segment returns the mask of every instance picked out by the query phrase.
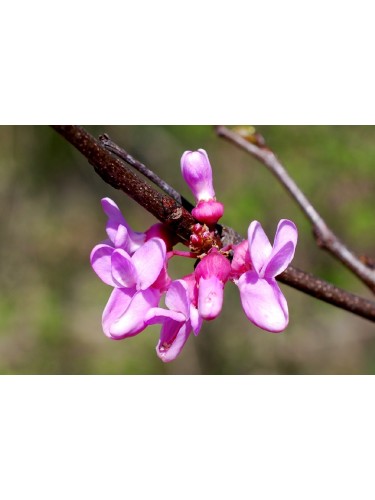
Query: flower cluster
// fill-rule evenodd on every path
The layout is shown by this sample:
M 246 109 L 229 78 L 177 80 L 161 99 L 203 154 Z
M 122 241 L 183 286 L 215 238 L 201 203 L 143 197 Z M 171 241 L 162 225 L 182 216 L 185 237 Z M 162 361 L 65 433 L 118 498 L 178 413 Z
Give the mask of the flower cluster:
M 117 205 L 107 197 L 102 200 L 102 207 L 108 218 L 106 228 L 108 238 L 94 247 L 91 253 L 91 265 L 101 280 L 113 289 L 102 316 L 103 331 L 107 337 L 117 340 L 136 335 L 152 324 L 161 324 L 160 338 L 156 348 L 157 355 L 165 362 L 172 361 L 178 356 L 191 333 L 198 336 L 203 320 L 213 320 L 221 313 L 225 284 L 231 280 L 239 289 L 242 306 L 248 319 L 258 327 L 271 332 L 282 332 L 286 327 L 289 319 L 287 302 L 274 277 L 285 270 L 293 258 L 297 241 L 297 229 L 293 222 L 284 219 L 279 222 L 273 246 L 258 221 L 251 222 L 248 229 L 248 238 L 239 244 L 222 247 L 221 241 L 215 233 L 215 225 L 224 213 L 224 205 L 216 200 L 212 177 L 212 170 L 206 151 L 186 151 L 181 158 L 182 175 L 195 197 L 196 205 L 192 212 L 198 223 L 192 227 L 189 252 L 173 250 L 175 239 L 161 223 L 155 224 L 143 233 L 133 231 L 122 215 Z M 197 265 L 192 273 L 180 279 L 172 280 L 168 274 L 168 261 L 176 255 L 197 259 Z M 161 299 L 165 293 L 165 308 L 160 306 Z

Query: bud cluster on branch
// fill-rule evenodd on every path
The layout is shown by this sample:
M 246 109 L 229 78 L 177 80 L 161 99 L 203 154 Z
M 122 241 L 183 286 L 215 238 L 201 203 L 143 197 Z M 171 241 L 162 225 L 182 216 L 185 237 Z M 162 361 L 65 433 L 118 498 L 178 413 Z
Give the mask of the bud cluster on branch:
M 194 207 L 163 180 L 111 141 L 107 135 L 101 136 L 99 141 L 79 126 L 53 126 L 57 131 L 83 154 L 102 178 L 112 186 L 125 192 L 161 221 L 142 233 L 137 233 L 130 228 L 117 205 L 108 198 L 102 199 L 102 207 L 108 218 L 106 228 L 108 238 L 93 249 L 91 259 L 93 268 L 100 278 L 114 289 L 103 314 L 103 329 L 108 338 L 119 339 L 135 335 L 151 324 L 162 324 L 157 352 L 162 361 L 170 361 L 179 354 L 190 333 L 198 334 L 203 320 L 213 320 L 221 312 L 224 285 L 231 280 L 239 289 L 242 306 L 246 315 L 255 325 L 268 331 L 278 332 L 284 330 L 288 323 L 288 308 L 285 298 L 277 284 L 277 280 L 324 301 L 375 322 L 375 303 L 345 291 L 289 265 L 293 257 L 297 240 L 297 230 L 293 222 L 283 219 L 279 223 L 272 246 L 258 221 L 250 222 L 247 239 L 243 239 L 236 231 L 218 223 L 225 208 L 216 198 L 213 186 L 211 165 L 205 150 L 187 151 L 182 155 L 181 164 L 182 175 L 192 191 L 195 201 Z M 168 274 L 168 260 L 175 256 L 193 258 L 197 265 L 191 274 L 172 281 Z M 248 144 L 257 148 L 250 151 L 266 163 L 278 161 L 263 143 L 244 142 L 223 127 L 217 127 L 218 133 L 243 147 Z M 128 167 L 141 172 L 166 193 L 160 193 Z M 372 289 L 372 274 L 363 268 L 360 277 Z M 173 249 L 178 241 L 190 248 L 185 252 Z M 166 308 L 159 307 L 160 299 L 165 294 Z

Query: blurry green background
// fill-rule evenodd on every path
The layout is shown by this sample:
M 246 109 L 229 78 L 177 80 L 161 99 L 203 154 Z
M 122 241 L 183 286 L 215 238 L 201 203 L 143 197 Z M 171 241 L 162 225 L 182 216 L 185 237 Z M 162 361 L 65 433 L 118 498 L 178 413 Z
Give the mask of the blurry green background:
M 159 326 L 150 327 L 139 335 L 122 341 L 110 341 L 101 331 L 101 315 L 111 289 L 100 281 L 89 266 L 89 255 L 92 247 L 105 238 L 105 219 L 99 200 L 107 195 L 115 200 L 134 229 L 142 231 L 155 222 L 154 218 L 124 194 L 103 183 L 82 155 L 50 128 L 42 126 L 2 127 L 0 131 L 0 226 L 1 230 L 0 305 L 0 373 L 7 374 L 304 374 L 375 373 L 375 324 L 314 299 L 286 286 L 282 287 L 289 303 L 290 323 L 285 332 L 277 335 L 261 331 L 247 321 L 241 307 L 237 288 L 231 282 L 226 286 L 224 305 L 220 318 L 205 323 L 198 337 L 191 336 L 180 357 L 172 363 L 163 364 L 155 354 Z M 87 126 L 95 137 L 104 132 L 134 156 L 146 164 L 188 198 L 192 198 L 180 175 L 180 157 L 185 150 L 204 148 L 208 152 L 214 172 L 214 182 L 217 198 L 226 205 L 222 222 L 245 235 L 251 220 L 259 219 L 272 241 L 279 218 L 291 218 L 299 227 L 299 241 L 293 265 L 371 299 L 371 294 L 361 283 L 329 255 L 316 247 L 310 227 L 293 201 L 265 168 L 234 146 L 216 137 L 211 126 Z M 375 127 L 313 126 L 262 126 L 256 128 L 278 155 L 294 178 L 337 234 L 357 253 L 375 257 Z M 176 257 L 171 263 L 171 276 L 177 278 L 190 271 L 192 263 Z

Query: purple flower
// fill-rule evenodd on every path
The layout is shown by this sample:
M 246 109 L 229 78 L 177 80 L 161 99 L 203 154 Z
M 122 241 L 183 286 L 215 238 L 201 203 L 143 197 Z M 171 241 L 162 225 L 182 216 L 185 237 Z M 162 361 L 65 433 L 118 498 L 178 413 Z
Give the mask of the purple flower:
M 103 198 L 101 202 L 103 210 L 108 217 L 108 220 L 106 226 L 106 231 L 110 241 L 105 242 L 117 248 L 121 247 L 126 250 L 129 254 L 133 254 L 146 240 L 146 233 L 134 232 L 126 221 L 116 203 L 109 198 Z
M 195 270 L 195 275 L 198 288 L 198 311 L 200 316 L 206 320 L 211 320 L 216 318 L 221 312 L 223 301 L 223 292 L 224 286 L 227 281 L 231 271 L 231 266 L 227 258 L 219 252 L 217 248 L 213 247 L 210 251 L 199 263 Z
M 189 336 L 192 330 L 196 336 L 199 332 L 202 324 L 202 320 L 199 316 L 196 306 L 196 287 L 194 273 L 182 279 L 173 281 L 170 285 L 166 295 L 165 300 L 168 310 L 156 307 L 149 310 L 146 314 L 145 320 L 147 325 L 158 323 L 162 325 L 159 341 L 156 348 L 157 355 L 163 362 L 169 362 L 175 359 L 179 355 Z
M 248 231 L 248 252 L 251 264 L 251 269 L 241 274 L 238 280 L 234 280 L 239 288 L 242 305 L 246 315 L 256 326 L 271 332 L 279 332 L 285 329 L 289 319 L 287 302 L 274 278 L 285 270 L 293 258 L 297 241 L 297 228 L 293 222 L 283 219 L 279 223 L 277 228 L 273 248 L 259 222 L 254 220 L 250 225 Z M 235 254 L 236 264 L 239 268 L 246 263 L 247 259 L 243 256 L 244 245 L 239 247 L 240 255 L 236 256 L 236 249 Z
M 223 214 L 224 210 L 223 204 L 216 201 L 213 185 L 212 170 L 206 151 L 200 148 L 198 151 L 187 151 L 182 155 L 181 162 L 181 169 L 183 177 L 193 194 L 197 205 L 192 211 L 192 215 L 199 221 L 211 225 L 215 224 Z

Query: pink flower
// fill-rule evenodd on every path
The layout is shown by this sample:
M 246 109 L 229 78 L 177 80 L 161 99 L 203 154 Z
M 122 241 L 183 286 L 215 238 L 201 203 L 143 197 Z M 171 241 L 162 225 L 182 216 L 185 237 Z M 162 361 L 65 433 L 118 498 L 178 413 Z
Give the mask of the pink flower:
M 157 355 L 163 362 L 169 362 L 175 359 L 179 355 L 189 336 L 192 330 L 196 336 L 199 332 L 202 324 L 202 320 L 199 316 L 196 306 L 196 288 L 194 275 L 192 274 L 182 279 L 174 281 L 170 284 L 169 288 L 166 294 L 165 300 L 168 310 L 156 307 L 148 310 L 146 314 L 145 321 L 147 325 L 158 323 L 162 325 L 159 341 L 156 348 Z
M 183 177 L 193 194 L 197 205 L 192 211 L 192 215 L 199 221 L 211 225 L 215 224 L 223 214 L 224 210 L 223 204 L 216 201 L 213 185 L 212 170 L 206 151 L 200 148 L 197 152 L 186 151 L 182 156 L 181 161 L 181 169 Z
M 235 256 L 236 266 L 240 269 L 247 262 L 251 261 L 251 269 L 243 273 L 235 282 L 239 288 L 242 305 L 245 313 L 249 320 L 262 329 L 272 332 L 279 332 L 285 329 L 289 319 L 287 302 L 276 281 L 275 277 L 285 270 L 293 258 L 298 237 L 297 228 L 293 222 L 283 219 L 278 224 L 273 247 L 271 245 L 259 222 L 254 220 L 250 225 L 248 231 L 248 249 L 249 261 L 244 255 L 244 245 L 239 247 L 239 255 Z
M 213 247 L 207 255 L 200 261 L 195 270 L 195 276 L 198 287 L 198 311 L 200 316 L 206 320 L 211 320 L 216 318 L 221 312 L 223 301 L 223 294 L 224 286 L 228 279 L 231 271 L 231 266 L 227 258 L 219 252 L 217 248 Z
M 91 263 L 94 270 L 103 281 L 115 288 L 112 293 L 103 313 L 102 321 L 104 334 L 113 339 L 120 339 L 135 335 L 140 332 L 146 327 L 144 319 L 146 314 L 149 309 L 158 305 L 161 295 L 168 287 L 171 281 L 166 271 L 166 247 L 164 241 L 159 238 L 152 238 L 145 243 L 131 256 L 124 250 L 120 248 L 115 249 L 108 245 L 97 245 L 93 250 L 91 256 Z
M 94 247 L 91 253 L 90 260 L 93 269 L 102 281 L 111 286 L 118 288 L 130 288 L 135 286 L 137 290 L 144 290 L 151 286 L 159 276 L 165 265 L 166 257 L 166 246 L 163 240 L 159 238 L 153 238 L 144 243 L 131 257 L 123 248 L 115 248 L 107 244 L 100 244 Z

